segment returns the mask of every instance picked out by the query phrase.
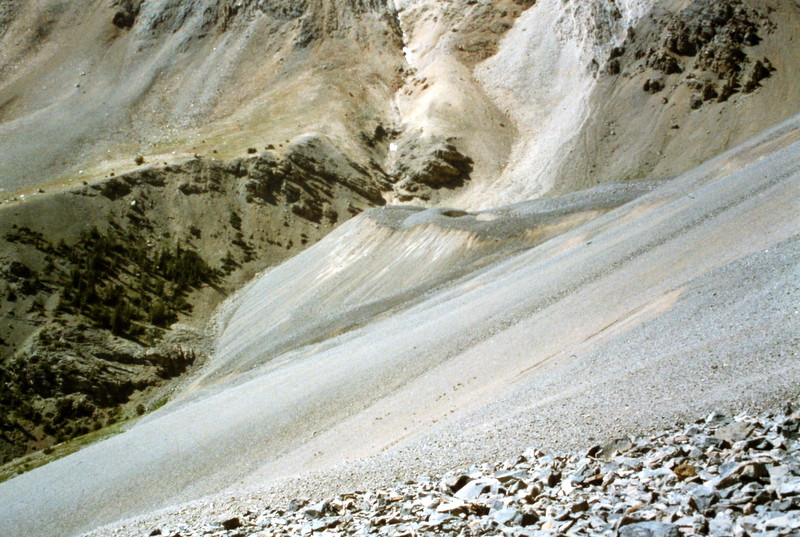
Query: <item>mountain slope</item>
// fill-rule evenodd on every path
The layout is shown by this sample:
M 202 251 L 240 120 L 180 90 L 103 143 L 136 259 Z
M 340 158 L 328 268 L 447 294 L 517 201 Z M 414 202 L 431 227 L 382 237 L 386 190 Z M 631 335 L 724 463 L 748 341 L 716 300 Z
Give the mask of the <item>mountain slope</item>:
M 382 453 L 391 455 L 384 471 L 393 473 L 408 457 L 428 453 L 425 463 L 454 457 L 449 446 L 460 445 L 465 458 L 501 454 L 517 442 L 557 443 L 566 433 L 597 438 L 713 406 L 736 407 L 747 392 L 749 401 L 768 401 L 796 390 L 796 361 L 797 204 L 800 173 L 800 116 L 760 137 L 617 208 L 521 252 L 510 251 L 462 275 L 452 274 L 439 284 L 436 277 L 450 263 L 441 255 L 422 255 L 405 285 L 419 294 L 395 298 L 364 326 L 307 346 L 302 333 L 310 321 L 369 302 L 367 290 L 378 282 L 363 265 L 364 255 L 340 257 L 340 238 L 385 217 L 396 230 L 365 245 L 401 260 L 438 235 L 437 253 L 452 248 L 494 255 L 481 247 L 480 235 L 519 215 L 530 215 L 526 225 L 512 224 L 518 236 L 537 231 L 536 221 L 549 212 L 535 203 L 475 215 L 407 213 L 359 217 L 282 267 L 266 273 L 231 302 L 213 364 L 224 375 L 167 406 L 127 432 L 1 485 L 3 533 L 53 535 L 90 529 L 100 524 L 245 483 L 255 483 Z M 257 320 L 274 314 L 299 318 L 285 330 L 300 337 L 297 348 L 274 355 L 250 352 L 268 335 Z M 326 308 L 318 307 L 313 290 L 351 270 L 355 281 Z M 292 285 L 291 273 L 310 290 L 283 310 L 279 294 L 272 303 L 264 288 Z M 587 421 L 568 417 L 577 409 L 596 409 L 605 408 Z M 319 263 L 326 267 L 312 284 L 301 270 Z M 550 424 L 518 434 L 523 412 L 533 424 Z M 587 208 L 615 193 L 613 189 L 577 206 Z M 733 285 L 745 278 L 752 283 L 744 290 Z M 408 232 L 426 240 L 407 240 Z
M 561 446 L 580 436 L 604 437 L 704 411 L 763 404 L 796 392 L 798 183 L 800 5 L 786 0 L 630 0 L 303 0 L 79 0 L 11 0 L 0 6 L 0 326 L 2 405 L 0 445 L 4 459 L 101 426 L 127 406 L 127 417 L 172 401 L 116 437 L 1 484 L 0 531 L 9 535 L 74 533 L 241 485 L 312 488 L 342 487 L 517 452 L 531 442 Z M 211 334 L 216 348 L 181 379 L 164 382 L 195 363 L 195 352 L 180 345 Z
M 91 180 L 132 169 L 136 153 L 153 162 L 186 160 L 196 154 L 226 158 L 238 157 L 249 147 L 279 146 L 308 133 L 325 136 L 351 160 L 388 178 L 387 200 L 483 207 L 571 191 L 607 181 L 676 174 L 686 170 L 794 113 L 800 104 L 793 80 L 800 61 L 792 45 L 799 36 L 800 9 L 794 2 L 737 0 L 721 6 L 711 0 L 606 2 L 495 0 L 491 2 L 374 1 L 236 2 L 225 0 L 171 2 L 38 0 L 26 4 L 11 2 L 2 21 L 0 64 L 1 187 L 8 193 L 58 179 L 53 187 L 80 178 Z

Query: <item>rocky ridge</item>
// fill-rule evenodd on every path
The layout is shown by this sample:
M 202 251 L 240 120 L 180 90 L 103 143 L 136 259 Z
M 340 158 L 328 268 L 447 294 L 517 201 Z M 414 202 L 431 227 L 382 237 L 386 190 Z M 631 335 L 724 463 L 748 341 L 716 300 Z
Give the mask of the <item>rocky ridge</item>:
M 425 476 L 387 488 L 355 491 L 324 499 L 296 499 L 284 505 L 233 513 L 215 521 L 201 518 L 181 519 L 180 513 L 148 530 L 144 521 L 122 528 L 101 530 L 103 535 L 160 535 L 172 537 L 275 537 L 281 535 L 377 535 L 394 537 L 420 535 L 502 535 L 512 537 L 545 537 L 555 535 L 617 535 L 621 537 L 739 536 L 778 537 L 797 535 L 800 530 L 800 413 L 787 404 L 781 411 L 759 415 L 741 414 L 730 418 L 715 412 L 693 423 L 641 437 L 627 437 L 576 452 L 546 454 L 533 448 L 513 459 L 436 476 Z

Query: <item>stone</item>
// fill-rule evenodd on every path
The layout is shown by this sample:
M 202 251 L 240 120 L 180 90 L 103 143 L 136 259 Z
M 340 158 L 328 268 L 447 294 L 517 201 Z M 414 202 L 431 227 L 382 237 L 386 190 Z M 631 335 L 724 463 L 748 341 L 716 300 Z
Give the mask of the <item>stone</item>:
M 595 464 L 594 466 L 589 459 L 582 459 L 577 468 L 568 479 L 575 484 L 583 484 L 588 478 L 592 477 L 597 473 Z
M 659 92 L 664 89 L 664 80 L 657 78 L 652 78 L 644 82 L 643 88 L 644 91 L 651 94 L 655 94 Z
M 616 440 L 605 445 L 598 456 L 605 458 L 611 457 L 615 454 L 619 455 L 625 453 L 633 448 L 633 444 L 629 438 L 625 438 Z
M 697 475 L 697 471 L 696 467 L 690 464 L 682 464 L 674 468 L 674 473 L 681 479 L 687 479 L 693 477 Z
M 609 75 L 618 75 L 621 71 L 621 66 L 619 60 L 615 58 L 608 61 L 605 66 L 605 72 Z
M 224 529 L 229 530 L 237 529 L 242 526 L 242 522 L 240 518 L 234 517 L 224 521 L 221 523 Z
M 491 485 L 489 482 L 482 480 L 473 480 L 456 492 L 454 497 L 464 500 L 469 500 L 469 501 L 477 499 L 480 495 L 489 490 Z
M 319 531 L 337 526 L 341 520 L 340 517 L 324 517 L 319 519 L 315 520 L 311 523 L 311 528 L 313 532 Z
M 762 60 L 757 60 L 753 65 L 746 77 L 743 86 L 743 93 L 750 93 L 760 86 L 761 81 L 771 76 L 771 73 L 774 69 L 769 61 L 765 58 Z
M 491 517 L 495 522 L 501 525 L 517 525 L 522 517 L 520 513 L 516 509 L 510 508 L 506 508 L 497 511 L 492 514 Z
M 740 463 L 737 461 L 729 461 L 731 462 L 726 462 L 720 465 L 717 470 L 719 477 L 724 478 L 730 475 L 739 467 Z
M 329 505 L 327 501 L 322 501 L 302 509 L 301 513 L 307 518 L 312 519 L 316 519 L 324 517 L 329 510 Z
M 778 494 L 781 496 L 792 496 L 800 494 L 800 477 L 796 476 L 792 476 L 794 477 L 785 480 L 777 489 Z
M 436 509 L 436 513 L 442 513 L 455 514 L 465 512 L 467 511 L 467 504 L 463 501 L 457 499 L 455 500 L 440 504 Z
M 634 523 L 621 527 L 618 533 L 619 537 L 680 537 L 680 533 L 676 525 L 654 521 L 646 521 Z
M 463 474 L 445 477 L 442 481 L 442 484 L 451 492 L 456 492 L 466 485 L 471 480 L 469 476 Z
M 135 23 L 140 10 L 141 0 L 116 0 L 114 3 L 118 9 L 112 18 L 112 23 L 120 29 L 131 29 Z
M 575 503 L 570 507 L 570 511 L 575 514 L 581 513 L 589 510 L 589 504 L 587 500 L 582 500 Z
M 691 507 L 700 512 L 703 512 L 716 503 L 719 499 L 719 494 L 713 489 L 707 486 L 698 485 L 691 489 L 689 503 Z
M 440 499 L 434 496 L 429 495 L 423 497 L 419 499 L 414 502 L 415 505 L 419 505 L 425 509 L 433 509 L 437 507 L 441 503 Z
M 715 85 L 709 82 L 708 82 L 703 85 L 701 92 L 702 99 L 705 101 L 713 100 L 718 98 L 719 94 Z
M 755 431 L 755 426 L 749 423 L 743 422 L 735 422 L 718 428 L 714 435 L 717 439 L 725 440 L 732 444 L 747 439 Z
M 602 454 L 601 453 L 603 449 L 599 444 L 595 444 L 586 451 L 585 456 L 585 457 L 590 458 L 595 458 Z
M 521 512 L 521 517 L 518 522 L 520 526 L 527 527 L 536 524 L 539 520 L 539 515 L 534 510 L 530 509 L 523 509 Z
M 765 527 L 770 528 L 775 528 L 783 530 L 788 529 L 792 529 L 792 530 L 800 528 L 800 512 L 794 511 L 768 519 L 765 523 Z
M 727 475 L 720 480 L 719 485 L 720 488 L 727 488 L 739 483 L 744 483 L 752 481 L 765 481 L 769 479 L 769 474 L 767 467 L 764 463 L 750 462 L 744 462 L 739 464 L 728 473 L 726 468 Z
M 450 521 L 459 520 L 458 518 L 452 515 L 445 513 L 432 513 L 428 519 L 428 524 L 432 526 L 438 526 Z
M 716 537 L 717 536 L 721 537 L 725 536 L 729 536 L 733 534 L 733 519 L 725 512 L 718 512 L 715 517 L 709 521 L 709 534 Z
M 305 503 L 297 500 L 292 500 L 288 505 L 286 509 L 287 514 L 288 513 L 293 513 L 298 511 L 302 508 Z
M 542 481 L 544 485 L 551 488 L 556 486 L 561 480 L 561 473 L 554 471 L 550 469 L 546 469 L 535 477 Z
M 661 52 L 663 53 L 654 55 L 648 62 L 648 66 L 655 70 L 667 75 L 674 74 L 678 74 L 683 72 L 683 69 L 679 60 L 670 54 Z
M 520 481 L 524 481 L 526 477 L 527 479 L 528 473 L 526 470 L 509 470 L 507 471 L 494 473 L 494 477 L 501 483 L 508 483 L 515 480 Z

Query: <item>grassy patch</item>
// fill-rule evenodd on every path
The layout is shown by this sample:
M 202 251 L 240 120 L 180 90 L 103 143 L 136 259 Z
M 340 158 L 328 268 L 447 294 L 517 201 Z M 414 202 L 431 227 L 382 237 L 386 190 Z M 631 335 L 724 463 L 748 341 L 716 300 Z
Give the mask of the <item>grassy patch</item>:
M 150 412 L 157 410 L 162 407 L 169 401 L 169 397 L 168 396 L 164 396 L 153 403 Z

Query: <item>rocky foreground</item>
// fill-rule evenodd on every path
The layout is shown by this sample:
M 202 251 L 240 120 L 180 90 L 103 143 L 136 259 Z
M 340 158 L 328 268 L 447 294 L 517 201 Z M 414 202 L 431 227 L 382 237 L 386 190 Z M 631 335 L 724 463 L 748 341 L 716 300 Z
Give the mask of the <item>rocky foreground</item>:
M 800 413 L 788 405 L 778 413 L 729 417 L 714 413 L 687 426 L 670 429 L 649 437 L 621 439 L 603 446 L 596 445 L 583 452 L 548 454 L 532 449 L 509 461 L 450 473 L 440 477 L 425 476 L 387 489 L 353 492 L 320 501 L 295 500 L 286 505 L 239 513 L 212 523 L 198 520 L 176 520 L 175 524 L 154 528 L 149 534 L 176 537 L 206 536 L 227 537 L 294 535 L 374 535 L 391 536 L 442 535 L 502 535 L 520 537 L 559 535 L 618 535 L 622 537 L 674 537 L 689 535 L 772 537 L 800 535 Z

